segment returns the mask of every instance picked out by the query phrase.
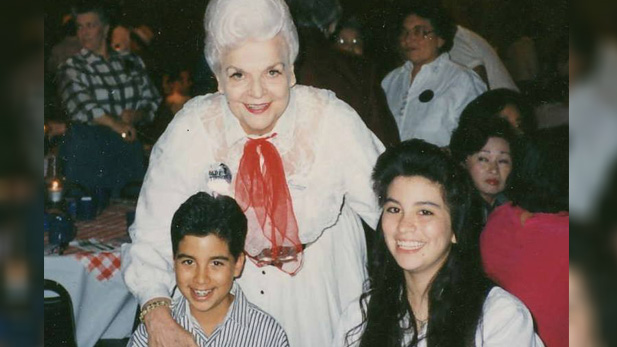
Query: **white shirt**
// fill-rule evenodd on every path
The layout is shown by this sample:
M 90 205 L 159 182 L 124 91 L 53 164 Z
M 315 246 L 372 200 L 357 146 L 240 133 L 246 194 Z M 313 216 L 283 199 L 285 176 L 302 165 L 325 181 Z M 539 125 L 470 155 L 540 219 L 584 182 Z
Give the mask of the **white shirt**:
M 489 293 L 483 305 L 483 315 L 476 331 L 475 340 L 476 347 L 509 347 L 513 346 L 522 347 L 544 347 L 543 343 L 539 337 L 534 331 L 532 316 L 524 304 L 514 296 L 499 287 L 494 287 Z M 357 300 L 345 310 L 337 327 L 335 338 L 330 345 L 334 347 L 341 347 L 346 346 L 345 340 L 347 332 L 362 323 L 362 313 Z M 422 338 L 426 332 L 427 324 L 420 333 L 421 337 L 417 347 L 426 347 L 426 339 Z M 403 346 L 408 345 L 413 338 L 413 334 L 408 334 L 404 337 Z M 354 336 L 355 343 L 351 346 L 359 346 L 359 336 Z
M 351 107 L 336 98 L 332 92 L 304 86 L 294 86 L 291 91 L 290 103 L 273 130 L 278 135 L 270 140 L 278 150 L 282 158 L 298 224 L 300 241 L 306 245 L 302 269 L 293 277 L 271 266 L 259 268 L 248 260 L 238 283 L 249 300 L 275 318 L 287 332 L 291 346 L 327 346 L 332 339 L 334 327 L 343 309 L 361 293 L 366 274 L 366 251 L 364 234 L 358 214 L 371 226 L 376 226 L 379 216 L 379 207 L 371 187 L 370 175 L 377 158 L 384 148 Z M 198 191 L 213 192 L 208 183 L 208 169 L 224 162 L 234 179 L 247 137 L 221 93 L 195 97 L 177 114 L 152 151 L 151 161 L 138 202 L 135 223 L 129 228 L 133 244 L 124 245 L 122 262 L 124 278 L 128 287 L 143 303 L 155 297 L 168 297 L 174 284 L 170 229 L 172 216 L 181 203 Z M 235 181 L 227 188 L 232 196 Z
M 505 88 L 518 91 L 518 89 L 507 69 L 492 46 L 482 37 L 476 33 L 468 29 L 458 25 L 454 40 L 454 44 L 449 53 L 451 60 L 459 64 L 471 69 L 481 65 L 485 67 L 489 84 L 489 89 Z
M 421 67 L 412 84 L 411 79 L 412 63 L 408 61 L 400 67 L 390 72 L 381 83 L 386 95 L 389 108 L 394 116 L 398 126 L 400 137 L 402 141 L 414 138 L 419 138 L 439 146 L 445 146 L 449 144 L 452 131 L 457 127 L 460 116 L 466 105 L 486 90 L 486 85 L 475 72 L 451 61 L 447 54 L 442 54 L 430 63 Z M 434 97 L 429 102 L 421 102 L 419 98 L 422 92 L 433 91 Z

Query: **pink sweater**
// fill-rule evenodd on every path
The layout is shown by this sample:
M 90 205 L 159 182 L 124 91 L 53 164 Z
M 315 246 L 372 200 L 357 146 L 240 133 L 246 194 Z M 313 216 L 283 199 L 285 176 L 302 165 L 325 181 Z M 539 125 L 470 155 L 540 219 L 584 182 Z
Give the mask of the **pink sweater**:
M 521 216 L 525 211 L 519 207 L 515 207 L 509 202 L 493 210 L 480 239 L 480 245 L 484 268 L 488 276 L 509 292 L 518 297 L 529 308 L 536 322 L 539 334 L 547 347 L 568 347 L 568 321 L 569 313 L 568 305 L 569 231 L 569 215 L 565 213 L 551 214 L 535 213 L 522 224 Z

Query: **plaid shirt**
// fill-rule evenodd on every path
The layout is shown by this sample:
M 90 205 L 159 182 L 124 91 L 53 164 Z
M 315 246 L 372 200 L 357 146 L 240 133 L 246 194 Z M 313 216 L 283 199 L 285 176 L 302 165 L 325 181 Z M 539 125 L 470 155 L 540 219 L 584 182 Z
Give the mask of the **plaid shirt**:
M 72 121 L 89 122 L 105 114 L 117 117 L 125 110 L 142 110 L 146 115 L 144 119 L 148 121 L 152 120 L 160 102 L 161 98 L 148 76 L 143 61 L 136 55 L 132 53 L 119 53 L 111 51 L 108 60 L 82 47 L 80 52 L 70 58 L 59 67 L 58 75 L 61 97 Z
M 192 334 L 197 345 L 203 347 L 224 347 L 228 346 L 241 347 L 289 347 L 289 343 L 285 332 L 275 319 L 248 301 L 239 286 L 234 282 L 231 292 L 235 297 L 223 322 L 208 337 L 204 332 L 195 318 L 191 315 L 188 300 L 181 295 L 173 301 L 172 310 L 172 315 L 176 322 Z M 138 326 L 128 343 L 128 347 L 148 347 L 148 333 L 143 323 Z

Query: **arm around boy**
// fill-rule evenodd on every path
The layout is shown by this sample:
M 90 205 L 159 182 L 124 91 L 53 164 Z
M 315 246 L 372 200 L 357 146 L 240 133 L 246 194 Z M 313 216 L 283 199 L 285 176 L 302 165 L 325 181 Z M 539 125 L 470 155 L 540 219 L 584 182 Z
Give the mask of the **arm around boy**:
M 176 295 L 170 307 L 173 319 L 193 336 L 195 343 L 199 346 L 242 346 L 285 347 L 289 345 L 286 333 L 275 319 L 248 301 L 234 279 L 241 275 L 245 260 L 243 250 L 247 229 L 246 217 L 233 198 L 221 195 L 216 197 L 200 192 L 192 196 L 177 210 L 172 219 L 171 233 L 175 278 L 180 295 Z M 148 336 L 145 325 L 141 323 L 133 335 L 128 346 L 148 346 Z M 162 301 L 158 305 L 168 305 L 168 301 Z M 147 306 L 142 312 L 148 312 Z

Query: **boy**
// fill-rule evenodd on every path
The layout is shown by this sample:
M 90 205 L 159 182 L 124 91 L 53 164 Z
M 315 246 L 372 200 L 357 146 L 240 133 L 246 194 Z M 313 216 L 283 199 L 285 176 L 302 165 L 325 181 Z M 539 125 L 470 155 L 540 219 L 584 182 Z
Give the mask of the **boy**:
M 233 280 L 241 274 L 245 259 L 243 251 L 247 230 L 247 222 L 244 214 L 233 198 L 221 195 L 215 198 L 203 192 L 191 196 L 173 215 L 171 230 L 172 247 L 177 287 L 182 295 L 174 299 L 171 307 L 173 319 L 192 334 L 198 346 L 269 346 L 276 347 L 289 346 L 286 334 L 280 325 L 269 315 L 247 301 L 239 286 Z M 148 346 L 148 337 L 145 325 L 141 323 L 129 341 L 129 346 Z

